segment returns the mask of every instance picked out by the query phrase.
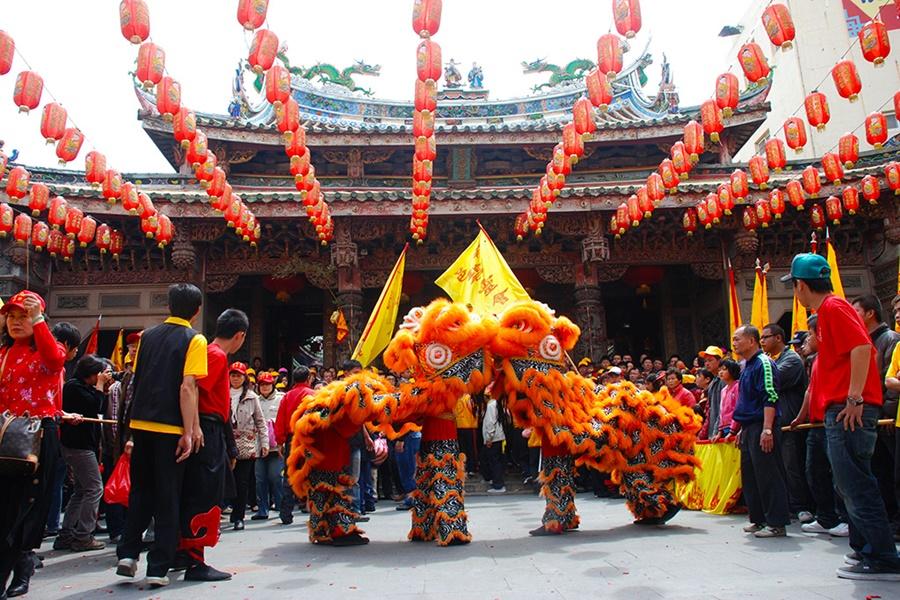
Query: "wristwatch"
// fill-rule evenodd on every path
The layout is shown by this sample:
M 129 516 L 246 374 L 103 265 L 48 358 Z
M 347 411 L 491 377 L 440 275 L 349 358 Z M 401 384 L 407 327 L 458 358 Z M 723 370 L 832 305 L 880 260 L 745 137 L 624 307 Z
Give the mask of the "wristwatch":
M 772 435 L 773 433 L 772 429 L 767 428 L 762 430 L 762 433 L 766 435 Z
M 864 400 L 862 397 L 858 397 L 848 396 L 847 399 L 847 403 L 850 405 L 855 406 L 859 406 L 864 404 Z

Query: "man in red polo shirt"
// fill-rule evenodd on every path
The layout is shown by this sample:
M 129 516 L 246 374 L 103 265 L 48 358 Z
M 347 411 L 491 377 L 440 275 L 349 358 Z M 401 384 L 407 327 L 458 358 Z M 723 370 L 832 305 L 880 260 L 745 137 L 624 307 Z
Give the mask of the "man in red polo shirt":
M 205 563 L 204 548 L 215 546 L 218 541 L 222 502 L 224 498 L 226 473 L 229 468 L 229 461 L 226 452 L 225 426 L 230 416 L 229 355 L 237 352 L 243 345 L 249 325 L 248 316 L 238 309 L 228 309 L 219 316 L 216 324 L 215 339 L 207 347 L 208 376 L 198 382 L 199 392 L 198 414 L 199 426 L 203 432 L 204 444 L 200 451 L 190 457 L 186 463 L 181 502 L 180 520 L 181 536 L 175 565 L 186 569 L 185 581 L 219 581 L 231 579 L 231 574 L 215 569 Z
M 881 413 L 882 387 L 875 357 L 875 350 L 862 320 L 850 304 L 832 293 L 831 269 L 825 258 L 816 254 L 800 254 L 794 257 L 789 274 L 782 281 L 792 281 L 799 303 L 817 312 L 819 349 L 814 385 L 816 392 L 810 403 L 810 420 L 825 422 L 829 458 L 836 488 L 844 500 L 849 518 L 851 552 L 845 557 L 847 565 L 836 570 L 838 577 L 857 580 L 900 581 L 900 564 L 878 483 L 871 470 L 871 459 L 877 437 L 877 422 Z

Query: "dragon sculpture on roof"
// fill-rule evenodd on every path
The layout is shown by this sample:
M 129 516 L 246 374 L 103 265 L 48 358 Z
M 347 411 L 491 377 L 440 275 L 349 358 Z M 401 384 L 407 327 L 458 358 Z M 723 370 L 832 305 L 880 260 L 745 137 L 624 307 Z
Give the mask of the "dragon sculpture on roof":
M 553 88 L 582 81 L 588 72 L 595 67 L 595 63 L 586 59 L 576 59 L 570 62 L 564 67 L 549 63 L 544 59 L 538 59 L 530 62 L 526 61 L 522 62 L 523 71 L 525 74 L 547 72 L 551 73 L 549 81 L 535 86 L 531 89 L 535 92 L 539 92 L 545 88 Z
M 362 60 L 358 60 L 352 65 L 341 70 L 330 64 L 324 63 L 318 63 L 310 67 L 292 66 L 286 53 L 287 47 L 283 46 L 276 55 L 292 75 L 302 79 L 313 80 L 323 84 L 330 84 L 346 88 L 352 92 L 360 92 L 367 96 L 372 96 L 373 92 L 369 89 L 357 86 L 353 75 L 365 75 L 376 76 L 380 75 L 381 65 L 371 65 Z M 263 90 L 264 82 L 264 74 L 259 74 L 254 81 L 254 86 L 258 93 Z

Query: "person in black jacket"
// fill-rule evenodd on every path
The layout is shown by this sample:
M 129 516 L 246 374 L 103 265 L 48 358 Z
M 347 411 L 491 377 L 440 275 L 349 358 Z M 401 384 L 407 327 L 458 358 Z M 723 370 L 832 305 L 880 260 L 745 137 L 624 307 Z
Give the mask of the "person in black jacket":
M 63 456 L 73 474 L 74 490 L 66 509 L 60 533 L 54 544 L 54 549 L 71 549 L 75 552 L 105 549 L 105 544 L 92 537 L 97 521 L 97 514 L 103 488 L 98 459 L 100 448 L 100 425 L 96 423 L 82 422 L 76 425 L 63 422 L 61 426 L 61 440 Z M 105 361 L 93 355 L 86 355 L 78 361 L 71 379 L 63 386 L 63 410 L 80 414 L 88 418 L 97 418 L 106 412 L 107 397 L 99 388 L 103 388 L 112 375 Z

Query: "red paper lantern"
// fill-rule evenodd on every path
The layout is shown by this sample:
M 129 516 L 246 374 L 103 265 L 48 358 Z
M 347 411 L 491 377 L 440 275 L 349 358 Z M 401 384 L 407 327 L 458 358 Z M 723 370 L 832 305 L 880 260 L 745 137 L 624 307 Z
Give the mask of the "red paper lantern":
M 831 71 L 835 86 L 840 96 L 854 102 L 858 99 L 858 95 L 861 90 L 861 82 L 855 64 L 850 60 L 842 60 L 835 65 Z
M 414 106 L 416 111 L 435 111 L 437 103 L 437 85 L 436 80 L 429 80 L 423 81 L 417 78 L 415 86 Z
M 742 199 L 746 198 L 749 192 L 747 173 L 740 169 L 736 169 L 730 176 L 730 182 L 731 188 L 734 198 L 738 199 Z
M 749 161 L 748 167 L 753 181 L 760 189 L 765 189 L 768 187 L 769 175 L 769 169 L 766 159 L 758 155 L 754 155 Z
M 866 117 L 864 127 L 865 129 L 867 142 L 876 149 L 881 149 L 887 140 L 888 131 L 886 118 L 882 112 L 873 112 Z
M 174 236 L 174 228 L 170 219 L 167 215 L 161 214 L 158 217 L 157 229 L 155 235 L 159 248 L 162 249 L 171 242 Z
M 637 194 L 638 204 L 644 218 L 650 218 L 654 209 L 654 204 L 648 193 L 646 186 L 643 186 L 638 189 Z
M 730 184 L 723 183 L 718 186 L 716 194 L 717 194 L 719 205 L 721 206 L 722 210 L 725 215 L 731 215 L 735 205 L 734 198 Z
M 788 200 L 797 211 L 804 210 L 806 197 L 802 184 L 797 180 L 793 180 L 788 182 L 785 189 L 786 189 Z
M 295 131 L 299 128 L 300 122 L 299 105 L 290 95 L 285 102 L 274 105 L 277 127 L 283 134 Z
M 253 40 L 248 58 L 248 62 L 255 73 L 259 75 L 270 69 L 273 65 L 278 51 L 279 43 L 277 35 L 271 31 L 266 29 L 261 29 L 256 32 Z
M 841 200 L 837 197 L 832 195 L 827 198 L 825 202 L 825 208 L 827 219 L 835 225 L 839 225 L 843 214 Z
M 91 217 L 86 215 L 81 222 L 77 237 L 80 247 L 85 248 L 90 243 L 94 241 L 97 227 L 97 222 Z
M 436 34 L 440 27 L 442 7 L 442 0 L 414 0 L 412 23 L 414 32 L 421 37 L 427 38 Z
M 310 160 L 310 153 L 308 152 L 302 155 L 290 157 L 290 173 L 295 177 L 295 182 L 299 179 L 301 179 L 309 173 L 311 167 Z
M 66 130 L 67 110 L 54 101 L 45 105 L 42 112 L 42 116 L 40 128 L 41 134 L 45 139 L 48 144 L 53 144 L 61 138 Z
M 607 78 L 613 80 L 622 69 L 623 65 L 623 57 L 624 51 L 619 37 L 611 33 L 600 36 L 597 44 L 598 56 L 598 67 L 599 71 L 606 74 Z
M 239 196 L 234 195 L 231 202 L 225 210 L 223 215 L 226 221 L 228 227 L 233 228 L 239 219 L 243 205 L 243 203 Z
M 415 111 L 413 121 L 413 134 L 415 138 L 426 137 L 430 137 L 434 135 L 434 127 L 435 123 L 434 114 L 432 111 Z
M 123 234 L 117 230 L 113 230 L 110 235 L 111 242 L 110 243 L 110 253 L 114 259 L 118 259 L 124 248 L 125 239 Z
M 41 221 L 35 221 L 32 229 L 30 238 L 31 240 L 31 244 L 37 252 L 42 252 L 48 243 L 50 234 L 50 229 L 48 225 Z
M 829 152 L 822 156 L 822 164 L 826 179 L 836 185 L 840 185 L 842 179 L 844 174 L 840 159 L 836 154 Z
M 846 133 L 839 140 L 839 158 L 846 169 L 852 169 L 859 158 L 859 138 L 852 133 Z
M 6 203 L 0 203 L 0 238 L 6 238 L 13 229 L 15 215 L 13 209 Z
M 821 187 L 820 175 L 818 169 L 814 166 L 810 165 L 803 170 L 802 175 L 802 181 L 803 187 L 807 194 L 812 198 L 817 198 Z
M 890 162 L 884 169 L 885 177 L 889 187 L 894 193 L 896 195 L 900 195 L 900 165 L 896 162 Z
M 140 224 L 141 229 L 147 239 L 153 239 L 155 235 L 158 228 L 158 216 L 154 214 L 151 216 L 146 218 L 142 218 Z
M 767 228 L 772 220 L 772 213 L 770 205 L 767 199 L 761 198 L 755 201 L 754 205 L 760 226 L 763 228 Z
M 705 199 L 705 204 L 707 213 L 712 224 L 719 224 L 722 214 L 722 208 L 719 202 L 718 193 L 708 193 Z
M 739 82 L 737 76 L 731 73 L 724 73 L 719 75 L 716 81 L 715 96 L 717 106 L 721 109 L 725 118 L 730 118 L 737 108 L 739 100 Z
M 69 162 L 75 160 L 84 142 L 84 135 L 77 129 L 73 127 L 68 127 L 65 131 L 62 137 L 57 144 L 56 154 L 59 159 L 59 164 L 64 166 Z
M 14 40 L 9 34 L 2 30 L 0 30 L 0 75 L 4 75 L 10 72 L 15 52 L 15 44 Z
M 682 226 L 684 230 L 689 237 L 692 236 L 697 229 L 698 222 L 697 211 L 693 208 L 687 208 L 684 213 L 682 219 Z
M 305 197 L 303 195 L 311 190 L 316 182 L 315 168 L 311 165 L 310 165 L 306 175 L 301 177 L 295 175 L 295 186 L 297 190 L 301 192 L 301 197 Z
M 639 0 L 613 0 L 613 14 L 616 27 L 619 33 L 629 39 L 634 37 L 641 27 L 641 14 Z
M 205 187 L 208 196 L 213 197 L 220 197 L 224 191 L 227 180 L 226 172 L 220 167 L 216 166 L 213 170 L 212 176 Z
M 583 97 L 577 100 L 573 107 L 573 122 L 576 132 L 581 136 L 586 136 L 592 134 L 596 129 L 591 101 L 587 98 Z
M 658 168 L 658 172 L 662 179 L 664 185 L 669 192 L 670 193 L 676 193 L 679 180 L 679 176 L 676 171 L 672 160 L 667 158 L 661 162 Z
M 15 85 L 13 99 L 20 112 L 27 113 L 39 106 L 43 88 L 43 81 L 40 75 L 32 71 L 23 71 L 18 74 Z
M 287 101 L 291 94 L 291 76 L 288 70 L 282 66 L 274 63 L 273 66 L 266 71 L 265 78 L 265 85 L 266 97 L 269 102 L 277 107 Z
M 755 83 L 765 84 L 768 76 L 771 70 L 763 53 L 758 44 L 751 42 L 742 46 L 737 55 L 738 60 L 748 81 Z
M 206 159 L 195 171 L 195 175 L 201 187 L 204 189 L 208 188 L 209 184 L 212 180 L 215 174 L 215 170 L 217 167 L 217 159 L 214 153 L 208 149 Z
M 117 171 L 113 169 L 107 169 L 101 188 L 103 195 L 110 204 L 114 203 L 120 198 L 123 182 L 121 174 Z
M 830 119 L 830 113 L 826 97 L 822 92 L 814 91 L 806 97 L 804 103 L 808 122 L 819 131 L 825 130 L 827 124 Z
M 847 186 L 842 191 L 842 202 L 844 210 L 846 210 L 849 215 L 854 215 L 858 212 L 860 204 L 858 191 L 855 187 Z
M 768 6 L 764 11 L 762 15 L 762 22 L 768 36 L 773 44 L 780 47 L 784 51 L 790 49 L 795 36 L 795 27 L 789 11 L 784 4 L 776 3 Z
M 239 0 L 237 12 L 237 18 L 242 27 L 251 31 L 257 29 L 262 26 L 266 19 L 268 0 Z
M 810 220 L 813 227 L 818 230 L 823 230 L 826 225 L 826 218 L 822 207 L 818 204 L 813 204 L 810 209 Z
M 85 181 L 95 188 L 100 188 L 106 176 L 106 159 L 104 155 L 98 151 L 94 150 L 85 155 Z
M 613 91 L 611 83 L 606 74 L 595 68 L 590 71 L 586 77 L 585 80 L 589 101 L 596 107 L 605 112 L 613 100 Z
M 417 74 L 420 81 L 439 80 L 442 74 L 442 67 L 441 48 L 437 43 L 429 39 L 425 39 L 419 42 L 416 53 Z
M 686 180 L 691 169 L 690 157 L 684 143 L 680 141 L 676 141 L 672 146 L 670 150 L 671 159 L 675 170 L 681 180 Z
M 802 152 L 803 148 L 807 142 L 807 137 L 803 121 L 798 117 L 790 117 L 785 122 L 783 128 L 787 145 L 798 153 Z
M 208 139 L 206 135 L 203 131 L 198 129 L 195 134 L 194 138 L 189 143 L 185 156 L 186 162 L 195 170 L 206 160 L 208 149 Z
M 52 229 L 49 233 L 48 237 L 47 248 L 51 257 L 56 257 L 62 254 L 63 248 L 66 242 L 65 235 L 58 230 Z
M 882 66 L 885 59 L 890 53 L 890 43 L 887 28 L 880 20 L 873 20 L 864 25 L 858 32 L 858 36 L 862 53 L 865 59 L 878 67 Z
M 528 232 L 527 218 L 525 214 L 519 214 L 515 220 L 514 229 L 516 236 L 517 241 L 522 241 Z
M 881 193 L 879 180 L 874 175 L 866 175 L 861 182 L 861 190 L 863 198 L 872 205 L 876 205 Z
M 233 199 L 233 188 L 227 181 L 224 185 L 221 195 L 217 196 L 210 196 L 210 207 L 217 213 L 222 213 L 229 206 Z
M 110 226 L 105 224 L 100 224 L 97 228 L 95 236 L 95 243 L 101 254 L 106 254 L 109 250 L 111 246 L 111 240 L 112 230 Z
M 558 175 L 567 175 L 571 173 L 571 165 L 565 152 L 565 150 L 561 143 L 554 147 L 554 151 L 550 162 L 550 166 L 554 173 Z
M 615 217 L 618 225 L 618 230 L 616 233 L 617 238 L 626 232 L 630 227 L 630 220 L 629 218 L 627 204 L 623 202 L 617 208 Z
M 127 181 L 122 184 L 120 196 L 122 202 L 122 206 L 124 210 L 132 215 L 136 215 L 140 204 L 137 187 L 132 183 Z
M 416 138 L 415 145 L 415 155 L 418 160 L 423 161 L 433 161 L 436 157 L 436 141 L 434 136 L 429 137 L 422 137 Z
M 695 208 L 699 224 L 706 229 L 710 229 L 712 225 L 712 220 L 707 210 L 706 206 L 705 201 L 700 201 Z
M 307 152 L 306 143 L 306 132 L 304 127 L 300 126 L 294 131 L 284 133 L 285 145 L 284 143 L 285 152 L 288 157 L 301 156 Z
M 158 212 L 148 194 L 139 191 L 138 198 L 139 206 L 137 212 L 141 218 L 145 219 L 158 214 Z
M 632 227 L 638 227 L 643 218 L 643 212 L 641 211 L 637 195 L 633 194 L 627 199 L 626 204 L 629 221 Z
M 749 231 L 754 231 L 760 226 L 757 210 L 755 206 L 748 206 L 744 208 L 742 216 L 742 222 L 744 227 Z
M 123 0 L 120 4 L 120 26 L 122 34 L 127 40 L 134 44 L 138 44 L 144 41 L 148 38 L 150 29 L 149 14 L 149 10 L 144 0 Z
M 646 183 L 647 192 L 649 197 L 654 204 L 654 206 L 658 206 L 665 197 L 666 191 L 665 185 L 662 178 L 658 172 L 653 172 L 648 177 Z
M 585 150 L 582 136 L 577 131 L 574 123 L 569 123 L 564 126 L 562 136 L 564 153 L 572 164 L 576 164 L 580 157 L 583 156 Z
M 162 48 L 151 42 L 144 42 L 139 49 L 135 76 L 142 84 L 145 89 L 151 89 L 162 80 L 165 70 L 165 53 Z
M 6 192 L 10 199 L 14 201 L 18 200 L 24 197 L 28 192 L 30 180 L 30 173 L 24 167 L 18 166 L 9 171 L 7 181 Z
M 779 189 L 773 189 L 769 194 L 768 201 L 770 209 L 774 219 L 779 220 L 782 218 L 782 214 L 785 212 L 786 206 L 784 193 Z
M 694 120 L 690 120 L 684 127 L 683 142 L 692 163 L 697 163 L 699 159 L 699 155 L 704 152 L 704 131 L 702 126 Z
M 173 135 L 175 139 L 181 146 L 185 150 L 187 150 L 191 142 L 195 138 L 197 131 L 196 116 L 191 110 L 185 107 L 181 107 L 174 117 L 173 122 Z
M 70 204 L 67 209 L 66 217 L 63 228 L 66 234 L 69 239 L 74 239 L 79 232 L 84 216 L 83 212 L 78 208 Z
M 899 91 L 894 94 L 893 99 L 893 103 L 895 111 L 894 115 L 900 114 L 900 91 Z
M 37 217 L 49 206 L 49 188 L 45 185 L 41 183 L 35 183 L 31 185 L 29 202 L 28 205 L 33 216 Z
M 724 128 L 722 117 L 722 112 L 714 100 L 708 100 L 702 103 L 700 110 L 701 119 L 703 130 L 709 137 L 712 142 L 717 143 L 720 141 L 720 135 Z
M 181 107 L 181 88 L 179 83 L 171 77 L 163 76 L 157 87 L 156 94 L 156 102 L 157 110 L 166 122 L 172 122 L 175 116 L 179 111 Z
M 64 228 L 68 214 L 68 203 L 62 196 L 56 196 L 51 201 L 48 210 L 48 222 L 52 229 L 57 230 Z
M 768 167 L 776 172 L 781 172 L 786 165 L 786 158 L 784 142 L 777 138 L 771 138 L 766 141 L 765 147 L 766 159 Z
M 13 237 L 18 245 L 27 245 L 30 240 L 32 231 L 32 221 L 31 217 L 24 213 L 20 213 L 14 218 Z

